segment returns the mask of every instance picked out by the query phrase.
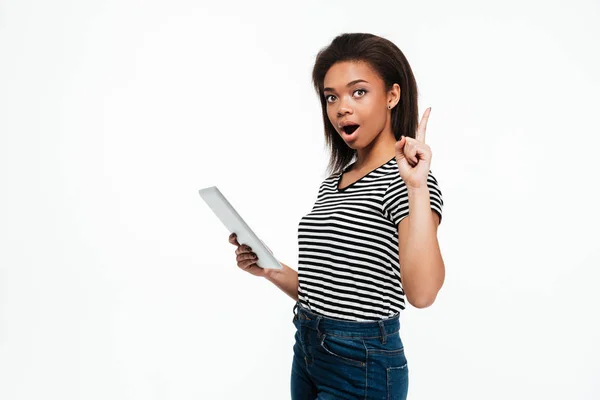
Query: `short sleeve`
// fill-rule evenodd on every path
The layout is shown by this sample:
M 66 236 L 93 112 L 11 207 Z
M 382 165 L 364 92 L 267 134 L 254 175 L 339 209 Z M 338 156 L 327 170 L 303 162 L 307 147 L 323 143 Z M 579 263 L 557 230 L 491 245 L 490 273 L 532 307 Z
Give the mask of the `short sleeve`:
M 409 215 L 408 191 L 405 184 L 399 173 L 395 172 L 394 177 L 384 194 L 382 208 L 384 216 L 397 226 L 403 218 Z M 431 170 L 428 172 L 427 185 L 429 192 L 431 209 L 435 211 L 438 215 L 441 223 L 442 217 L 443 200 L 441 190 L 437 180 L 434 176 Z

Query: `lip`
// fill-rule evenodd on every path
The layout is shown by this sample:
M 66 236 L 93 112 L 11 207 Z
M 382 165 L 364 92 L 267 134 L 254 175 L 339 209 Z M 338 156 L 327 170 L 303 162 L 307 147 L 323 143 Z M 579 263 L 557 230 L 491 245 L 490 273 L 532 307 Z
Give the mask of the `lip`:
M 342 129 L 342 138 L 346 141 L 348 142 L 353 141 L 357 138 L 357 133 L 360 129 L 360 125 L 352 134 L 349 134 L 345 133 Z
M 338 128 L 341 130 L 344 127 L 348 125 L 359 125 L 359 124 L 353 121 L 349 120 L 344 120 L 338 124 Z

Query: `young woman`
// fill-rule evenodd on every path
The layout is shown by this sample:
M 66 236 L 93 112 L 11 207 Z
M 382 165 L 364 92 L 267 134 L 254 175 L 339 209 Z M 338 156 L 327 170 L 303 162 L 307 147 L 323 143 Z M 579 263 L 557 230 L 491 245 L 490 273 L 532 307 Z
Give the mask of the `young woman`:
M 296 327 L 291 383 L 292 399 L 406 399 L 408 387 L 408 368 L 400 333 L 399 315 L 408 302 L 416 308 L 426 308 L 433 303 L 444 281 L 445 269 L 437 238 L 437 228 L 441 220 L 443 203 L 441 190 L 430 169 L 432 151 L 424 141 L 430 107 L 418 123 L 417 86 L 410 66 L 401 50 L 390 41 L 371 34 L 341 34 L 318 53 L 313 71 L 313 83 L 321 101 L 326 141 L 330 149 L 329 176 L 321 183 L 314 208 L 301 219 L 298 227 L 299 259 L 298 272 L 283 263 L 283 270 L 265 270 L 256 266 L 257 257 L 248 246 L 240 245 L 232 233 L 229 240 L 236 246 L 237 263 L 240 268 L 254 275 L 266 278 L 296 301 L 293 321 Z

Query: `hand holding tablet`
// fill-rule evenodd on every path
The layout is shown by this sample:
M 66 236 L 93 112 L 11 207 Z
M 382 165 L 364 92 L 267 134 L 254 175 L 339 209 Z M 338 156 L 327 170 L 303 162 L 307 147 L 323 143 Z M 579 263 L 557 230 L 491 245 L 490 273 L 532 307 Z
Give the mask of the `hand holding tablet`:
M 213 186 L 199 190 L 200 195 L 229 231 L 230 233 L 236 235 L 230 235 L 230 242 L 239 246 L 235 253 L 238 257 L 238 266 L 253 274 L 253 275 L 264 276 L 264 271 L 254 271 L 250 270 L 258 267 L 264 269 L 276 269 L 281 270 L 283 267 L 270 251 L 245 222 L 216 186 Z M 257 259 L 251 259 L 252 252 L 256 254 Z M 253 263 L 249 263 L 248 260 L 257 260 Z M 251 247 L 251 251 L 247 249 Z
M 257 260 L 258 258 L 254 252 L 252 252 L 252 248 L 245 244 L 241 244 L 237 241 L 237 237 L 234 231 L 229 237 L 229 242 L 238 247 L 235 251 L 237 266 L 241 269 L 255 276 L 264 277 L 266 278 L 270 276 L 269 271 L 277 271 L 272 269 L 266 269 L 262 268 L 257 265 Z

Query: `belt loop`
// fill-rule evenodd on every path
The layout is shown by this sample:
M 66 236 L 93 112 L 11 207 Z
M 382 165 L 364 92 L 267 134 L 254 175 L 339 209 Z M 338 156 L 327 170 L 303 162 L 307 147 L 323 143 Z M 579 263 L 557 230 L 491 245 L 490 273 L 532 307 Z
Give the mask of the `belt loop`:
M 293 308 L 293 312 L 294 316 L 293 321 L 294 321 L 298 318 L 297 313 L 298 306 L 298 302 L 297 301 Z
M 385 329 L 383 321 L 379 320 L 378 322 L 381 334 L 380 339 L 383 345 L 387 343 L 387 338 Z
M 319 329 L 319 325 L 321 320 L 322 320 L 322 316 L 317 316 L 316 324 L 316 328 L 318 337 L 321 337 L 321 333 Z

